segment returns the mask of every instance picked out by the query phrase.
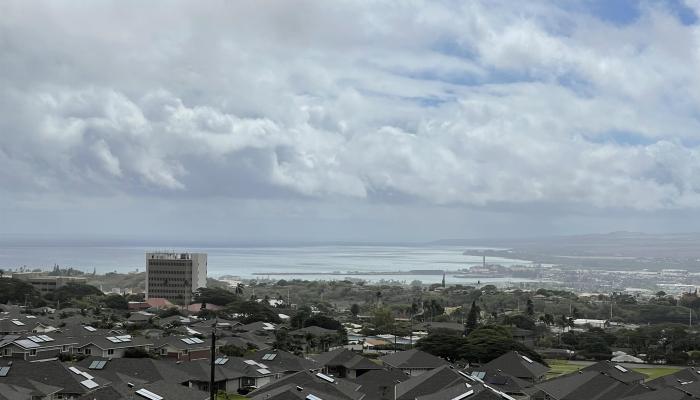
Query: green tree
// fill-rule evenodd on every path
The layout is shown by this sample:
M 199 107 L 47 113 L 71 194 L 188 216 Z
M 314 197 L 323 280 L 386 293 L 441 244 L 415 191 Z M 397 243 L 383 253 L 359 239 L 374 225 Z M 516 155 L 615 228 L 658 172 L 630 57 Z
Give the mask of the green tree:
M 110 294 L 103 299 L 103 304 L 104 302 L 105 307 L 113 309 L 124 310 L 128 309 L 128 301 L 123 296 L 116 294 Z
M 473 331 L 477 328 L 480 311 L 480 308 L 477 306 L 475 301 L 473 301 L 469 312 L 467 317 L 466 326 L 466 330 L 468 333 Z
M 527 302 L 526 310 L 526 314 L 531 317 L 534 315 L 534 304 L 531 299 L 528 299 Z
M 246 349 L 241 348 L 232 344 L 228 344 L 221 347 L 220 347 L 219 351 L 223 354 L 230 357 L 243 357 L 246 353 Z
M 428 353 L 445 359 L 451 362 L 458 361 L 463 354 L 463 350 L 467 343 L 466 338 L 461 336 L 457 333 L 451 333 L 442 331 L 438 331 L 427 336 L 419 340 L 416 344 L 417 348 Z
M 525 355 L 534 360 L 544 364 L 545 363 L 540 355 L 512 338 L 509 327 L 497 325 L 489 325 L 478 327 L 467 336 L 465 345 L 462 349 L 462 358 L 469 360 L 471 362 L 485 363 L 500 356 L 505 353 L 513 350 Z
M 360 311 L 360 307 L 357 303 L 353 303 L 350 308 L 350 311 L 353 316 L 356 317 L 359 315 Z
M 239 301 L 238 296 L 234 293 L 228 290 L 221 288 L 199 288 L 195 294 L 196 300 L 202 303 L 215 304 L 213 305 L 224 306 Z
M 392 332 L 394 325 L 394 318 L 389 308 L 384 307 L 380 308 L 376 308 L 373 313 L 373 322 L 377 330 L 384 332 Z
M 324 315 L 318 314 L 317 315 L 313 315 L 306 319 L 303 323 L 304 327 L 312 326 L 316 326 L 332 330 L 342 330 L 343 328 L 340 322 L 334 319 Z

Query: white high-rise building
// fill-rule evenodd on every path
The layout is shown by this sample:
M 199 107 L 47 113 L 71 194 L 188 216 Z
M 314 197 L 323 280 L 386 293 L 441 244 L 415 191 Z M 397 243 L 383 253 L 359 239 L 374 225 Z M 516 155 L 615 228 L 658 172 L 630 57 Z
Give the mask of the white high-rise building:
M 207 253 L 184 253 L 154 252 L 146 254 L 146 298 L 163 298 L 180 303 L 187 304 L 191 300 L 193 292 L 202 287 L 206 287 L 207 271 Z

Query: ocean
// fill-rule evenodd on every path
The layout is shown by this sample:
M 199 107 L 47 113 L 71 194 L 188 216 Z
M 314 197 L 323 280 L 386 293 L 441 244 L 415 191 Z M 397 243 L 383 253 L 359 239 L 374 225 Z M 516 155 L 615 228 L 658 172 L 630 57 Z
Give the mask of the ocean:
M 208 274 L 214 278 L 226 275 L 238 276 L 244 279 L 272 279 L 277 280 L 281 279 L 336 280 L 348 277 L 370 281 L 393 280 L 409 283 L 416 279 L 428 284 L 442 281 L 442 275 L 403 274 L 371 275 L 379 271 L 448 270 L 447 277 L 451 283 L 476 283 L 476 278 L 453 278 L 449 272 L 482 263 L 481 257 L 464 255 L 465 247 L 457 246 L 422 246 L 350 245 L 218 247 L 194 247 L 170 249 L 134 246 L 108 245 L 93 246 L 0 244 L 0 267 L 6 270 L 21 267 L 51 269 L 55 263 L 63 268 L 72 267 L 89 273 L 95 269 L 98 273 L 144 271 L 145 252 L 163 250 L 181 252 L 203 252 L 208 254 Z M 507 265 L 531 265 L 530 261 L 490 257 L 488 263 Z M 481 282 L 499 283 L 525 281 L 517 278 L 480 278 Z

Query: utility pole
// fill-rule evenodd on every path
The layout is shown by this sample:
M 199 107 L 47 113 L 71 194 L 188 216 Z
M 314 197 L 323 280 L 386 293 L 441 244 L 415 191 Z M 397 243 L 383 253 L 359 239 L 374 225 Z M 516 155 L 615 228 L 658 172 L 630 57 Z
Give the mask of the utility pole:
M 693 328 L 692 327 L 692 308 L 689 307 L 689 327 Z
M 213 327 L 211 345 L 210 356 L 210 400 L 215 400 L 216 392 L 214 385 L 215 385 L 215 368 L 216 346 L 216 334 L 217 320 L 215 319 Z

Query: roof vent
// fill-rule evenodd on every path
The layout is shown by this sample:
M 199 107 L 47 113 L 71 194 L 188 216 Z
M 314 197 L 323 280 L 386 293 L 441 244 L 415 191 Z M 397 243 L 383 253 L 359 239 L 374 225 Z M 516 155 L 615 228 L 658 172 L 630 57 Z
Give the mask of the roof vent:
M 304 388 L 300 386 L 296 386 L 296 390 L 298 391 L 302 391 L 303 389 Z

